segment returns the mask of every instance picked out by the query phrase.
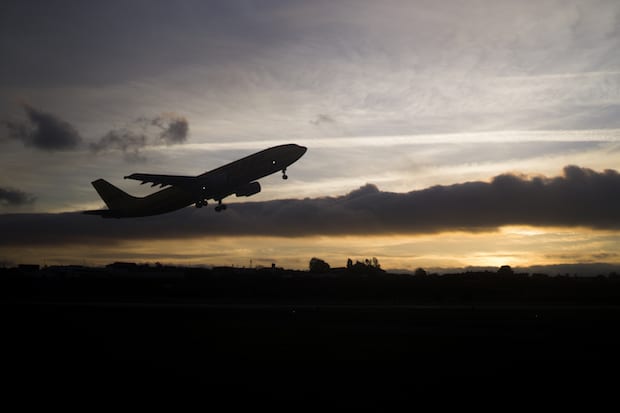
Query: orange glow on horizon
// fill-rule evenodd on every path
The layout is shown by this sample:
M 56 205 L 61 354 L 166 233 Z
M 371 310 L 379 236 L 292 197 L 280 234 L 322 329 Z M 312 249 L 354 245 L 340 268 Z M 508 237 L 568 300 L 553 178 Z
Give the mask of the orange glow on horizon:
M 385 269 L 446 268 L 457 268 L 469 266 L 485 266 L 498 267 L 502 265 L 521 266 L 597 262 L 620 263 L 620 256 L 617 252 L 620 244 L 620 233 L 608 231 L 598 231 L 582 228 L 551 228 L 520 226 L 510 226 L 491 232 L 475 233 L 455 232 L 421 235 L 337 236 L 320 236 L 293 238 L 267 237 L 211 237 L 194 239 L 154 240 L 129 241 L 114 245 L 93 247 L 84 245 L 66 246 L 31 246 L 27 248 L 11 247 L 1 249 L 6 261 L 14 263 L 38 263 L 44 265 L 67 264 L 103 265 L 116 261 L 125 261 L 195 266 L 235 266 L 244 267 L 275 264 L 290 269 L 306 269 L 310 258 L 317 257 L 325 260 L 333 267 L 345 266 L 348 257 L 355 261 L 376 256 Z

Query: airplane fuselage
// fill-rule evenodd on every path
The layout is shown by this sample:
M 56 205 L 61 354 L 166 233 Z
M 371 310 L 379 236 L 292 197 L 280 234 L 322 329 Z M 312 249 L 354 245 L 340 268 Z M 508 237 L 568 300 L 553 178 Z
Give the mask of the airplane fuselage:
M 307 148 L 293 144 L 287 144 L 269 148 L 235 161 L 228 164 L 194 177 L 183 177 L 163 175 L 133 174 L 125 178 L 140 180 L 144 183 L 153 181 L 153 185 L 170 186 L 157 192 L 141 198 L 131 196 L 101 179 L 92 183 L 108 206 L 109 210 L 85 211 L 85 213 L 118 218 L 147 216 L 161 214 L 177 210 L 193 204 L 199 207 L 206 205 L 207 200 L 216 200 L 219 204 L 218 211 L 222 209 L 221 201 L 226 197 L 235 194 L 239 196 L 250 196 L 260 191 L 260 185 L 256 180 L 280 171 L 286 180 L 286 168 L 300 158 L 306 152 Z

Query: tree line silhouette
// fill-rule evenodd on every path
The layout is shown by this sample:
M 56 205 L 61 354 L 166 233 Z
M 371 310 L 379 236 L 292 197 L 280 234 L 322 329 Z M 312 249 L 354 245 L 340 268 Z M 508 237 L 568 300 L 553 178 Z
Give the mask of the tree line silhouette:
M 354 261 L 348 258 L 346 266 L 333 268 L 321 258 L 312 257 L 307 271 L 287 270 L 279 267 L 253 268 L 228 267 L 198 268 L 116 262 L 103 268 L 76 266 L 53 266 L 40 268 L 36 265 L 0 269 L 0 299 L 4 301 L 30 299 L 93 299 L 98 300 L 165 299 L 231 300 L 235 302 L 274 302 L 291 301 L 304 302 L 412 304 L 455 304 L 474 305 L 478 303 L 575 304 L 617 305 L 620 301 L 620 276 L 616 273 L 594 277 L 517 273 L 509 266 L 502 266 L 496 271 L 472 271 L 450 274 L 427 273 L 423 268 L 416 269 L 413 274 L 395 274 L 384 271 L 376 258 Z

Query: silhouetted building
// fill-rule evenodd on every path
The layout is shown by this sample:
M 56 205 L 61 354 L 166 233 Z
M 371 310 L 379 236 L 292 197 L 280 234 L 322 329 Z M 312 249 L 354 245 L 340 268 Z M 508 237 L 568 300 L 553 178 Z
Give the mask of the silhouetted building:
M 127 270 L 135 270 L 139 267 L 136 263 L 128 262 L 114 262 L 114 263 L 106 265 L 107 270 L 108 269 Z

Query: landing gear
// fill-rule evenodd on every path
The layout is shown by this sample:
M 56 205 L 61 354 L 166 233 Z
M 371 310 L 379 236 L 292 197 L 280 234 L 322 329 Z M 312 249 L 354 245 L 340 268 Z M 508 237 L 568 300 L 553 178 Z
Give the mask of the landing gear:
M 198 200 L 197 202 L 196 200 L 195 207 L 198 208 L 202 208 L 203 206 L 207 206 L 207 200 Z
M 286 173 L 286 168 L 282 170 L 282 179 L 286 180 L 288 179 L 288 175 Z
M 218 200 L 218 205 L 214 208 L 216 212 L 220 212 L 227 209 L 227 205 L 223 204 L 222 205 L 222 200 Z

